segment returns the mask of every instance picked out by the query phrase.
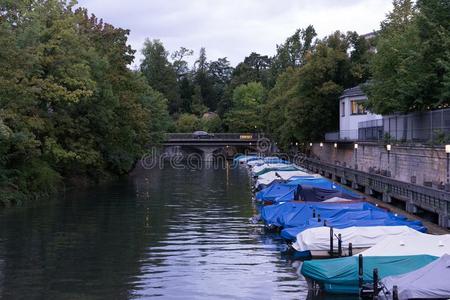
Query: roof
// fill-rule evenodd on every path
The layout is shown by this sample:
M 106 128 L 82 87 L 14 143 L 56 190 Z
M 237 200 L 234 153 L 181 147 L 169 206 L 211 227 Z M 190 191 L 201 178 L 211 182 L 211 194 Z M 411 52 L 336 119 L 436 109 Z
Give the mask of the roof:
M 343 94 L 340 97 L 340 99 L 348 97 L 357 97 L 366 96 L 366 95 L 361 88 L 361 86 L 359 85 L 355 87 L 354 87 L 344 90 Z

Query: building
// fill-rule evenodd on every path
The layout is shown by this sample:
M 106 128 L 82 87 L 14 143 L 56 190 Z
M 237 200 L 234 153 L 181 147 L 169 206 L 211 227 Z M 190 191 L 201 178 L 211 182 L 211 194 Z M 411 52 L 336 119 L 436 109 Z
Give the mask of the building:
M 361 86 L 357 86 L 345 90 L 338 100 L 340 101 L 339 108 L 340 119 L 339 126 L 339 134 L 338 139 L 340 140 L 344 139 L 351 140 L 358 140 L 359 131 L 360 127 L 360 123 L 366 124 L 375 123 L 383 118 L 381 115 L 372 114 L 365 109 L 364 104 L 368 99 L 364 92 L 362 91 Z

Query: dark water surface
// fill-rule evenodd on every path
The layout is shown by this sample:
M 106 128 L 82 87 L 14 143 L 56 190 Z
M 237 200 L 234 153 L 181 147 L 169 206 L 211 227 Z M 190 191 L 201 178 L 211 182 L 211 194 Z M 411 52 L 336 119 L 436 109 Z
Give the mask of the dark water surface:
M 255 212 L 251 199 L 248 175 L 245 170 L 176 170 L 167 168 L 163 170 L 139 171 L 129 178 L 100 188 L 82 192 L 76 191 L 55 203 L 43 205 L 36 208 L 17 208 L 0 211 L 0 299 L 137 299 L 155 297 L 166 299 L 305 299 L 307 294 L 306 283 L 300 280 L 292 263 L 280 256 L 281 241 L 264 234 L 260 225 L 251 225 L 248 220 Z

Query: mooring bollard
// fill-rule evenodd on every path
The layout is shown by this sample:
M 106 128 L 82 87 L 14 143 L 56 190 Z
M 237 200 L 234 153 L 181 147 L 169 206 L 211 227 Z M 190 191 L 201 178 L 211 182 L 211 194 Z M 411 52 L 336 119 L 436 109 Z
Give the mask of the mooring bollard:
M 341 234 L 338 234 L 338 257 L 341 257 L 342 255 L 342 245 Z
M 321 217 L 319 213 L 318 216 L 318 222 L 321 222 Z
M 352 243 L 349 243 L 348 251 L 348 255 L 350 256 L 354 256 L 353 255 Z
M 333 227 L 330 227 L 330 256 L 334 256 L 333 253 L 334 248 L 333 241 L 334 234 L 333 231 Z
M 327 226 L 327 223 L 325 219 L 323 224 L 325 225 L 323 226 Z
M 378 285 L 379 278 L 378 274 L 378 270 L 376 267 L 373 271 L 373 294 L 374 298 L 377 297 L 379 292 L 378 287 L 379 283 Z
M 398 291 L 398 286 L 394 285 L 393 288 L 393 292 L 392 290 L 393 296 L 393 300 L 399 300 Z
M 364 282 L 363 279 L 363 258 L 362 254 L 359 254 L 358 261 L 358 272 L 359 286 L 360 291 L 362 287 Z
M 316 211 L 317 210 L 313 209 L 313 218 L 317 217 L 316 216 Z

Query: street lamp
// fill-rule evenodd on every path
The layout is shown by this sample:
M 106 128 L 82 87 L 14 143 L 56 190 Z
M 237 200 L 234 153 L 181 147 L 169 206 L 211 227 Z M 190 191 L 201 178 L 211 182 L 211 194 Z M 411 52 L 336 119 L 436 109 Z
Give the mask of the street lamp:
M 390 156 L 391 146 L 392 145 L 388 144 L 386 146 L 388 157 L 388 166 L 389 168 L 390 160 Z
M 450 161 L 449 163 L 450 159 L 450 145 L 445 145 L 445 150 L 447 158 L 447 184 L 449 184 L 450 182 Z
M 358 161 L 357 156 L 358 144 L 356 143 L 354 144 L 355 154 L 355 168 L 357 171 L 358 167 Z
M 311 148 L 313 145 L 313 143 L 308 144 L 310 145 Z
M 338 144 L 336 143 L 334 143 L 334 148 L 337 148 L 338 146 Z
M 323 147 L 323 143 L 321 141 L 320 146 L 321 147 Z

